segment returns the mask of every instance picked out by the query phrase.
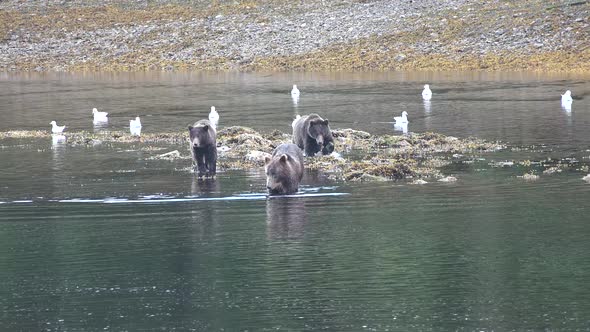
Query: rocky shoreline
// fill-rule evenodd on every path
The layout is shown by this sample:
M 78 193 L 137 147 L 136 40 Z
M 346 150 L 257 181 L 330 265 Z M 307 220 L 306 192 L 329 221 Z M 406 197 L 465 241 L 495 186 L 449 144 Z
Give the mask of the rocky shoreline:
M 153 70 L 402 70 L 455 70 L 459 69 L 494 70 L 528 70 L 590 72 L 590 1 L 476 1 L 466 0 L 422 1 L 380 0 L 287 1 L 283 0 L 223 2 L 123 1 L 30 1 L 9 0 L 0 2 L 0 71 L 130 71 Z

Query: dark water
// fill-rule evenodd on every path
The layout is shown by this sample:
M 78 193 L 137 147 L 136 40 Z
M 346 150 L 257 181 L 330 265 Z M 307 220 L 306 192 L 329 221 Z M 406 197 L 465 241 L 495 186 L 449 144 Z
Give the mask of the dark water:
M 65 122 L 69 130 L 93 130 L 89 115 L 93 106 L 110 113 L 109 129 L 125 130 L 129 119 L 141 115 L 145 132 L 178 130 L 208 114 L 210 105 L 219 107 L 222 126 L 240 124 L 264 131 L 278 129 L 288 132 L 293 115 L 320 112 L 337 128 L 351 127 L 377 133 L 390 133 L 392 117 L 406 110 L 409 114 L 411 132 L 433 131 L 460 137 L 475 136 L 507 142 L 513 149 L 486 155 L 472 163 L 460 158 L 442 171 L 460 178 L 456 183 L 430 183 L 420 187 L 403 182 L 379 183 L 344 183 L 327 180 L 323 174 L 306 173 L 301 193 L 293 197 L 265 198 L 263 170 L 222 172 L 215 181 L 196 181 L 186 169 L 189 160 L 165 161 L 148 159 L 155 154 L 141 144 L 74 147 L 41 139 L 2 139 L 0 147 L 0 326 L 6 331 L 141 330 L 257 331 L 274 330 L 385 331 L 442 330 L 489 331 L 586 331 L 590 329 L 590 241 L 590 185 L 582 180 L 590 163 L 590 84 L 586 76 L 555 76 L 526 74 L 430 73 L 395 73 L 387 74 L 163 74 L 124 76 L 0 76 L 0 131 L 12 129 L 49 129 L 49 121 Z M 541 174 L 539 181 L 527 182 L 518 177 L 531 169 L 518 161 L 546 161 L 570 161 L 571 167 L 552 175 Z M 560 108 L 559 94 L 570 88 L 575 99 L 571 113 Z M 419 96 L 423 83 L 430 83 L 434 96 L 428 110 Z M 295 107 L 288 92 L 295 82 L 303 93 Z M 491 167 L 497 161 L 515 160 L 513 167 Z

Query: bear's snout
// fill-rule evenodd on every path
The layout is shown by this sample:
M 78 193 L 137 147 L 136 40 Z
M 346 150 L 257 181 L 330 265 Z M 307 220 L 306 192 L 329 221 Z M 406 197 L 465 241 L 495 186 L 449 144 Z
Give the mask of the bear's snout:
M 324 138 L 321 134 L 320 136 L 318 136 L 316 140 L 317 143 L 321 148 L 324 144 Z

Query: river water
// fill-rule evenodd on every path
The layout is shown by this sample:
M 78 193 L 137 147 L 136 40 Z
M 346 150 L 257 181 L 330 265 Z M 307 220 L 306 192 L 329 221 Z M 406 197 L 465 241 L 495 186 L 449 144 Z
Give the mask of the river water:
M 432 131 L 459 137 L 475 136 L 507 143 L 508 149 L 469 161 L 458 158 L 442 172 L 459 178 L 458 182 L 412 185 L 405 181 L 381 183 L 347 183 L 327 180 L 322 174 L 306 173 L 300 193 L 292 197 L 266 198 L 264 170 L 221 171 L 215 181 L 196 181 L 186 169 L 189 160 L 150 160 L 153 153 L 139 142 L 127 145 L 69 146 L 46 138 L 0 139 L 0 326 L 7 331 L 139 330 L 258 331 L 276 330 L 383 331 L 491 331 L 526 330 L 573 331 L 590 329 L 590 241 L 590 185 L 582 180 L 590 163 L 590 84 L 586 76 L 519 73 L 296 73 L 280 74 L 202 73 L 89 75 L 0 75 L 0 130 L 48 130 L 51 119 L 67 125 L 67 130 L 128 130 L 128 120 L 141 115 L 144 132 L 178 131 L 206 115 L 213 104 L 221 114 L 220 126 L 243 125 L 262 131 L 277 129 L 288 133 L 294 115 L 316 112 L 330 119 L 332 128 L 355 128 L 377 134 L 393 133 L 392 118 L 407 110 L 410 132 Z M 107 127 L 93 128 L 90 115 L 93 106 L 110 113 Z M 560 107 L 560 94 L 570 88 L 575 98 L 571 112 Z M 430 82 L 434 97 L 428 105 L 420 99 L 422 84 Z M 289 93 L 292 83 L 298 84 L 302 97 L 295 105 Z M 537 181 L 525 181 L 518 177 L 532 170 L 541 176 Z M 553 174 L 543 173 L 546 164 L 568 166 Z

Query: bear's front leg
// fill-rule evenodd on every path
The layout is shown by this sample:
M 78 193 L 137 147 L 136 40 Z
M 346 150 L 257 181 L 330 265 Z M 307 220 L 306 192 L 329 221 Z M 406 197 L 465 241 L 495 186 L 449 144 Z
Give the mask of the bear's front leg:
M 315 155 L 319 150 L 319 147 L 316 142 L 315 139 L 311 139 L 309 138 L 305 140 L 304 145 L 304 149 L 305 155 L 311 157 Z
M 323 155 L 327 155 L 331 154 L 334 150 L 334 144 L 333 142 L 329 142 L 323 147 L 322 152 Z
M 206 165 L 204 160 L 205 156 L 203 152 L 199 149 L 195 149 L 195 154 L 197 163 L 198 173 L 198 177 L 201 177 L 206 174 Z
M 215 146 L 214 146 L 209 149 L 209 150 L 205 158 L 208 172 L 208 176 L 212 176 L 212 177 L 216 175 L 216 169 L 217 151 Z

